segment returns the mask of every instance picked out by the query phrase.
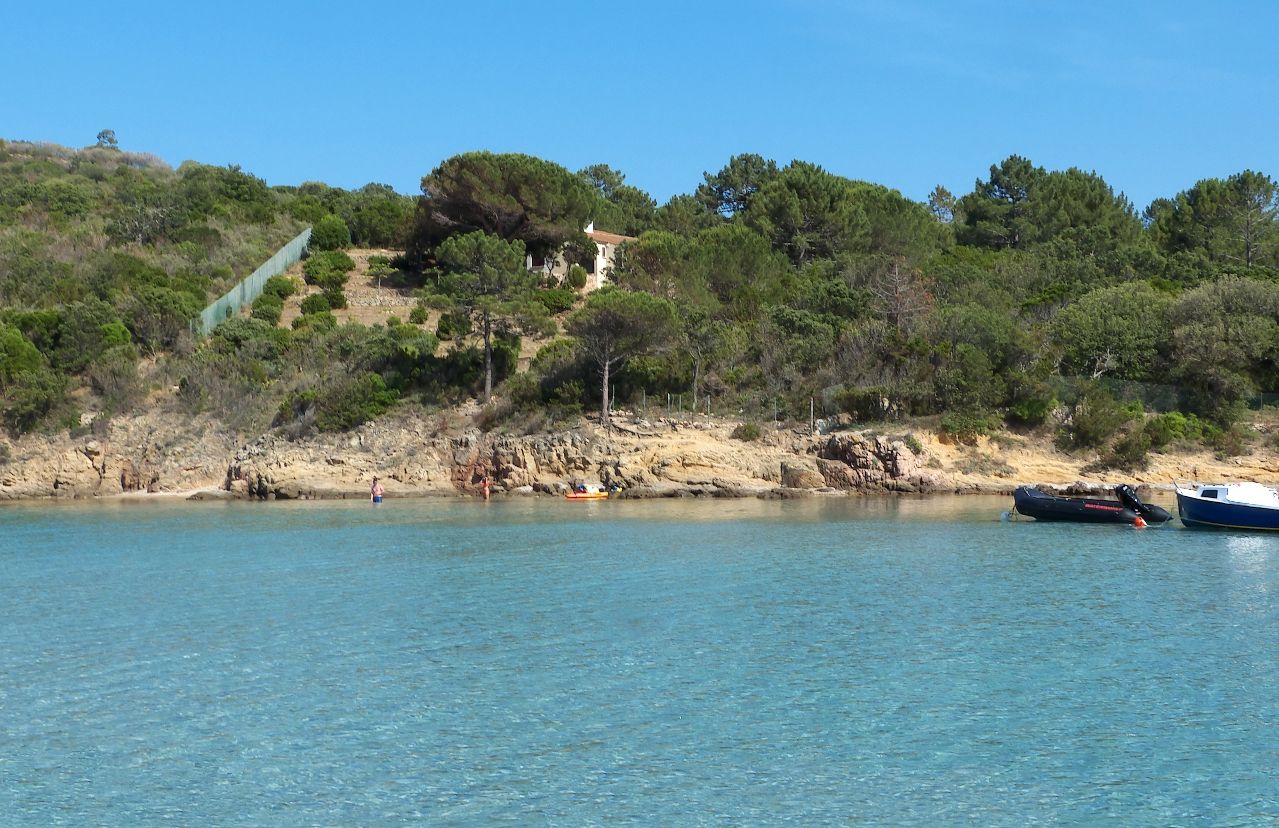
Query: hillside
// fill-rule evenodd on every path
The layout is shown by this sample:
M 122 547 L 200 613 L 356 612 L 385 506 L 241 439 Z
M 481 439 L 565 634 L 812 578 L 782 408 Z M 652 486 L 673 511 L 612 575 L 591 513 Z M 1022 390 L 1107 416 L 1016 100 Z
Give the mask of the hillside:
M 409 490 L 467 491 L 465 468 L 497 464 L 467 453 L 545 439 L 587 449 L 546 465 L 534 482 L 548 489 L 568 472 L 617 476 L 633 487 L 703 485 L 669 470 L 690 467 L 689 449 L 665 446 L 697 436 L 724 491 L 761 492 L 786 482 L 785 462 L 808 489 L 880 490 L 885 481 L 804 463 L 831 460 L 808 427 L 811 415 L 842 434 L 894 434 L 924 476 L 888 489 L 1004 487 L 1020 480 L 1066 483 L 1079 478 L 1160 481 L 1234 472 L 1268 480 L 1276 444 L 1271 402 L 1279 384 L 1279 184 L 1255 171 L 1198 181 L 1140 213 L 1094 173 L 1044 169 L 1017 155 L 1000 162 L 966 195 L 937 191 L 925 206 L 881 185 L 839 177 L 812 163 L 740 155 L 661 207 L 605 164 L 575 172 L 531 156 L 473 151 L 443 161 L 423 177 L 422 196 L 407 197 L 375 183 L 351 192 L 316 182 L 273 187 L 236 166 L 169 165 L 100 137 L 98 146 L 77 150 L 30 142 L 0 142 L 0 468 L 10 497 L 109 491 L 137 483 L 173 491 L 228 480 L 254 445 L 272 464 L 259 493 L 286 479 L 340 492 L 382 461 L 352 452 L 401 457 L 396 441 L 440 462 L 401 475 Z M 312 227 L 307 258 L 205 337 L 193 336 L 192 317 L 304 227 Z M 634 452 L 652 457 L 629 472 L 610 441 L 597 441 L 601 408 L 609 408 Z M 84 459 L 97 484 L 66 478 Z

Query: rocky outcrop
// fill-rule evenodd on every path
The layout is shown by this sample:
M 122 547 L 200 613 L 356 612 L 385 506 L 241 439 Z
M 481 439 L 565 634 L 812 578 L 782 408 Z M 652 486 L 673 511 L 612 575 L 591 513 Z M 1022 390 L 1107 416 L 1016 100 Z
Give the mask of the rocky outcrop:
M 454 460 L 466 460 L 465 452 L 450 451 L 450 441 L 427 437 L 414 427 L 369 425 L 349 434 L 322 436 L 294 442 L 272 434 L 264 435 L 237 450 L 226 465 L 221 487 L 241 497 L 264 499 L 338 499 L 367 497 L 372 476 L 380 476 L 388 496 L 456 495 L 455 476 L 460 465 Z
M 799 489 L 812 489 L 821 488 L 829 485 L 827 481 L 816 465 L 810 461 L 783 461 L 781 465 L 781 483 L 784 488 Z
M 120 470 L 119 479 L 121 492 L 138 492 L 143 491 L 153 493 L 157 491 L 160 483 L 160 474 L 150 462 L 144 461 L 138 462 L 130 459 L 124 461 Z
M 60 498 L 92 497 L 120 493 L 119 481 L 111 476 L 111 470 L 118 467 L 121 459 L 111 455 L 107 447 L 95 439 L 67 441 L 40 441 L 35 452 L 27 451 L 20 454 L 12 448 L 6 452 L 7 458 L 0 468 L 0 499 L 21 499 L 47 497 Z
M 941 476 L 921 469 L 918 456 L 903 441 L 853 432 L 845 432 L 831 435 L 816 447 L 818 467 L 827 485 L 834 488 L 848 490 L 879 490 L 905 492 L 923 492 L 934 491 L 945 486 Z

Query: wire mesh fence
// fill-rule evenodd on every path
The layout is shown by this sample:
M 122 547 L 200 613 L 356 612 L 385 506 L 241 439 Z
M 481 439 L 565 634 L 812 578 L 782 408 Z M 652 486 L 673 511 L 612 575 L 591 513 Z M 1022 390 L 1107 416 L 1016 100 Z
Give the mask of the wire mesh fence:
M 282 273 L 301 259 L 311 236 L 311 228 L 308 227 L 280 249 L 270 258 L 237 285 L 202 311 L 198 319 L 192 321 L 192 331 L 199 336 L 205 336 L 219 324 L 238 313 L 260 296 L 267 280 Z

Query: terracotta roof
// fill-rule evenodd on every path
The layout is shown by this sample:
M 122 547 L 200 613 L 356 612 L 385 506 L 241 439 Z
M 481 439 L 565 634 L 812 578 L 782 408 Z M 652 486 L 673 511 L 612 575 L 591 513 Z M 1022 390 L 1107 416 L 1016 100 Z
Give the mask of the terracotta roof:
M 598 243 L 619 244 L 623 242 L 637 240 L 633 237 L 596 230 L 588 231 L 586 235 Z

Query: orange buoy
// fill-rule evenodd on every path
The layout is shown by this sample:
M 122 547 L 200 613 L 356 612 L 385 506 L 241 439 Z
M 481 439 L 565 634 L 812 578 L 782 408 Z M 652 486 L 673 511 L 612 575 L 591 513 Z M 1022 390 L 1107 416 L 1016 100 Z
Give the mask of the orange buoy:
M 1134 528 L 1145 528 L 1147 525 L 1146 521 L 1140 516 L 1137 516 L 1134 523 Z

